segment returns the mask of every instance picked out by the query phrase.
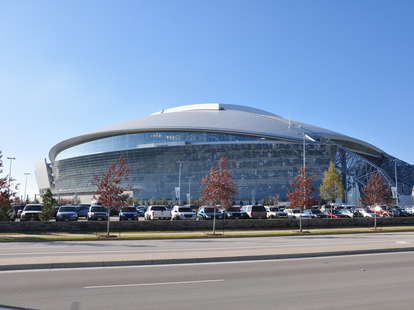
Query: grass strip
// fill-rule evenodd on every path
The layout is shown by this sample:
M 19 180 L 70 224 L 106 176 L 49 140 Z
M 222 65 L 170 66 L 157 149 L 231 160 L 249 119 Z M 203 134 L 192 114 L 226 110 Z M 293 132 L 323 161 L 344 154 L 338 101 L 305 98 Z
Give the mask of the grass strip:
M 125 232 L 120 234 L 112 233 L 118 237 L 107 239 L 110 240 L 124 240 L 157 239 L 175 239 L 225 237 L 244 237 L 277 236 L 311 235 L 366 233 L 401 232 L 405 232 L 414 231 L 414 227 L 378 227 L 376 231 L 371 228 L 350 228 L 328 229 L 313 229 L 305 230 L 301 233 L 296 230 L 261 231 L 225 231 L 225 235 L 220 235 L 221 231 L 217 230 L 218 234 L 214 236 L 210 235 L 211 231 L 184 232 Z M 31 235 L 25 234 L 13 234 L 13 236 L 9 236 L 6 234 L 0 234 L 0 241 L 63 241 L 68 240 L 83 241 L 106 240 L 98 235 L 93 233 L 80 235 L 74 234 L 61 235 L 64 233 L 53 233 L 49 234 L 35 234 Z

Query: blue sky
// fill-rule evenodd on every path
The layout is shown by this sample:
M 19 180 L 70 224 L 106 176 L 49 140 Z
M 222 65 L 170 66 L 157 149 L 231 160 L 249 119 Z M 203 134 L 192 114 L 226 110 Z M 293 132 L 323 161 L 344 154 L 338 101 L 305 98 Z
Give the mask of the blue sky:
M 0 0 L 0 73 L 1 133 L 0 148 L 4 156 L 16 156 L 12 174 L 24 185 L 24 172 L 33 172 L 35 161 L 45 157 L 51 146 L 63 139 L 78 135 L 115 122 L 133 118 L 173 106 L 210 102 L 253 106 L 296 120 L 310 123 L 365 140 L 410 163 L 414 163 L 413 145 L 414 113 L 414 1 L 346 1 L 208 0 L 94 1 L 90 0 L 28 1 Z M 29 179 L 29 193 L 37 191 L 33 174 Z

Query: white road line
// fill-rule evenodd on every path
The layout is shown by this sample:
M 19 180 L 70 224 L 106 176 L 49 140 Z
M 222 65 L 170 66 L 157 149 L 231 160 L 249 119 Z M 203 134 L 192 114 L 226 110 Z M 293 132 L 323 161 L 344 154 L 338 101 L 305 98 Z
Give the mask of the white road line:
M 168 282 L 148 283 L 128 284 L 110 285 L 90 286 L 82 287 L 85 289 L 94 289 L 107 288 L 128 287 L 152 286 L 169 285 L 191 284 L 206 283 L 218 282 L 222 282 L 225 280 L 223 279 L 215 279 L 213 280 L 204 280 L 186 281 Z

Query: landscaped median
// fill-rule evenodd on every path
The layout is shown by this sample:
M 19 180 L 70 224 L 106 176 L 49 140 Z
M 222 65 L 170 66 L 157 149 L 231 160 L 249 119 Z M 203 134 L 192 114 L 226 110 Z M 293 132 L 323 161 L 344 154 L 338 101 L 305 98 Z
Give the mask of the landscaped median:
M 111 238 L 105 238 L 105 235 L 100 233 L 89 233 L 79 234 L 67 232 L 56 232 L 32 234 L 22 233 L 0 233 L 0 242 L 15 241 L 67 241 L 71 240 L 78 241 L 122 240 L 169 239 L 207 238 L 267 237 L 265 236 L 274 237 L 280 236 L 309 235 L 344 234 L 363 233 L 403 232 L 414 231 L 414 227 L 404 226 L 392 226 L 390 227 L 380 227 L 375 230 L 372 228 L 350 228 L 308 229 L 301 232 L 297 230 L 248 230 L 244 231 L 232 230 L 224 230 L 224 235 L 222 230 L 218 230 L 215 235 L 208 231 L 181 232 L 177 231 L 163 231 L 129 232 L 115 233 L 111 234 Z
M 90 234 L 106 232 L 107 227 L 105 221 L 48 222 L 27 221 L 29 222 L 0 222 L 0 233 L 6 233 L 10 234 L 19 233 L 37 233 L 41 234 L 46 233 L 63 233 Z M 121 222 L 117 221 L 111 222 L 110 230 L 114 233 L 139 232 L 152 232 L 156 231 L 163 232 L 179 232 L 185 234 L 188 232 L 206 232 L 212 229 L 213 221 L 209 220 L 196 221 L 192 220 L 173 221 L 167 220 L 158 220 L 154 221 L 135 221 Z M 236 220 L 216 220 L 216 228 L 218 231 L 223 229 L 228 230 L 242 231 L 249 230 L 290 230 L 298 228 L 298 219 L 238 219 Z M 332 219 L 314 218 L 314 219 L 302 219 L 302 228 L 307 229 L 367 228 L 374 226 L 374 218 L 348 218 Z M 414 217 L 382 217 L 377 219 L 377 223 L 378 227 L 404 226 L 414 226 Z

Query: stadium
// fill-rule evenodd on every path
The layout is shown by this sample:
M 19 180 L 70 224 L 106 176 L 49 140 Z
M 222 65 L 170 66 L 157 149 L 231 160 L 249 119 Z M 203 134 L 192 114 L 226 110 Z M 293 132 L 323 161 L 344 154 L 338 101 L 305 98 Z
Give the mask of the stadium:
M 365 185 L 370 175 L 376 172 L 381 174 L 386 182 L 398 193 L 401 201 L 410 196 L 414 181 L 414 170 L 413 166 L 389 155 L 380 149 L 364 141 L 312 125 L 286 119 L 278 115 L 250 107 L 222 104 L 196 104 L 167 109 L 150 115 L 119 123 L 85 134 L 62 141 L 52 147 L 49 152 L 49 160 L 41 160 L 36 166 L 36 177 L 40 192 L 50 189 L 58 197 L 68 199 L 77 198 L 82 202 L 89 203 L 94 193 L 93 177 L 102 173 L 121 156 L 125 159 L 129 172 L 127 183 L 131 186 L 131 194 L 138 199 L 168 199 L 185 201 L 190 197 L 196 200 L 200 194 L 201 180 L 217 162 L 220 157 L 226 157 L 238 190 L 236 201 L 257 202 L 277 194 L 281 200 L 286 199 L 286 194 L 303 163 L 304 154 L 308 171 L 315 179 L 314 184 L 317 189 L 331 159 L 341 172 L 346 192 L 345 203 L 358 204 L 361 186 Z

